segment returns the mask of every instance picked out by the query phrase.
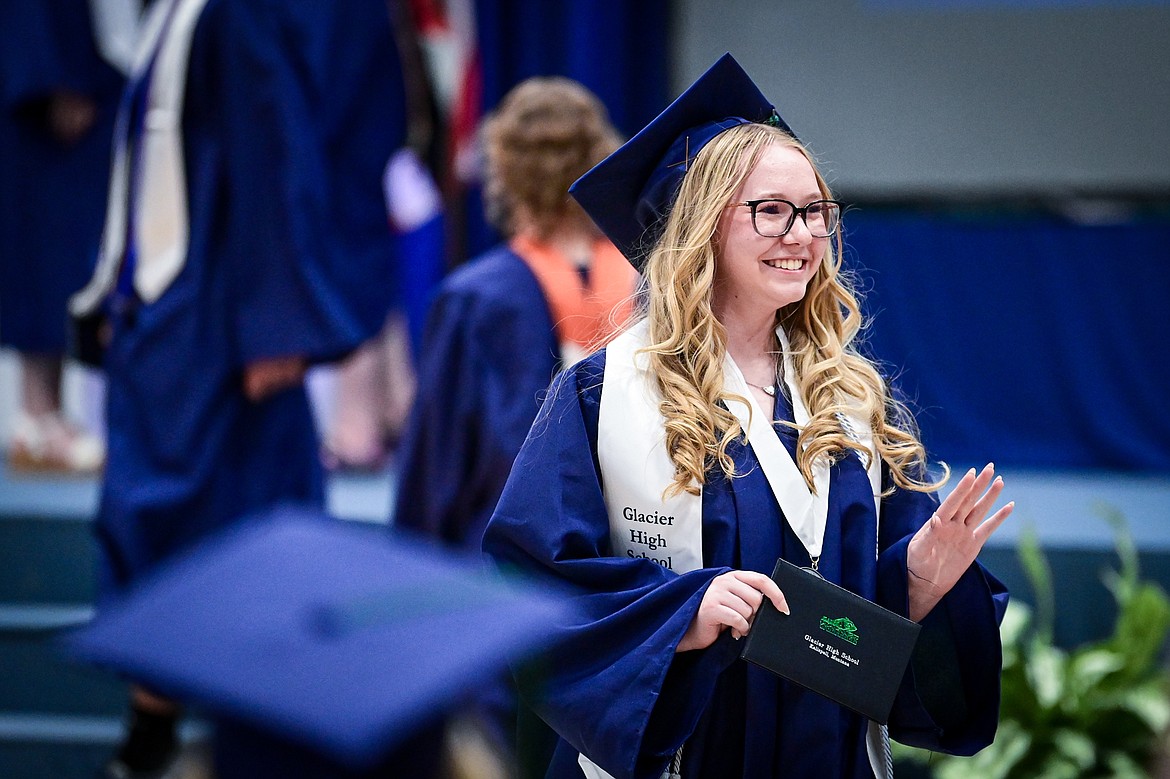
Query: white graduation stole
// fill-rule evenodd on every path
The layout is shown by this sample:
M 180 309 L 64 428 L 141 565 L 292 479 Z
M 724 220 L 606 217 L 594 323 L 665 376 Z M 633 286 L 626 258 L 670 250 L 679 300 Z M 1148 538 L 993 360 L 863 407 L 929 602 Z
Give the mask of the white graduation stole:
M 650 374 L 647 355 L 636 353 L 648 343 L 648 323 L 643 320 L 607 344 L 597 443 L 605 501 L 609 518 L 610 538 L 615 555 L 648 558 L 677 573 L 703 568 L 701 495 L 680 494 L 670 498 L 663 498 L 664 489 L 673 481 L 675 468 L 666 451 L 664 421 L 658 408 L 659 394 Z
M 648 356 L 637 351 L 649 344 L 649 323 L 643 320 L 612 341 L 606 348 L 604 383 L 599 412 L 598 455 L 614 555 L 648 558 L 678 573 L 702 568 L 702 496 L 683 493 L 668 499 L 662 496 L 674 477 L 674 467 L 666 451 L 664 419 L 659 409 L 660 395 L 649 369 Z M 772 415 L 764 412 L 755 401 L 737 364 L 727 355 L 724 365 L 724 391 L 747 399 L 747 404 L 727 398 L 727 406 L 740 422 L 767 481 L 786 518 L 812 558 L 820 557 L 827 518 L 830 464 L 822 459 L 813 465 L 815 495 L 810 492 L 800 470 L 772 427 Z M 880 511 L 881 463 L 873 447 L 871 429 L 867 421 L 851 415 L 842 420 L 843 428 L 869 451 L 867 470 L 876 507 Z M 776 331 L 782 347 L 784 379 L 793 403 L 794 421 L 802 427 L 810 417 L 796 385 L 794 366 L 787 337 L 779 326 Z M 578 762 L 589 779 L 612 779 L 582 754 Z M 881 736 L 871 722 L 867 740 L 872 764 L 879 777 L 884 777 L 884 765 L 874 759 L 872 739 Z
M 100 54 L 108 63 L 126 76 L 132 74 L 142 12 L 142 0 L 89 0 L 90 13 L 93 24 L 95 43 Z
M 637 352 L 649 343 L 648 322 L 642 321 L 612 341 L 606 348 L 604 384 L 599 414 L 598 453 L 614 553 L 619 556 L 646 557 L 678 573 L 703 568 L 701 495 L 682 494 L 666 499 L 662 493 L 673 480 L 674 468 L 665 447 L 664 420 L 659 409 L 660 397 L 648 368 L 648 356 Z M 728 398 L 727 406 L 740 422 L 785 518 L 812 558 L 820 556 L 827 515 L 830 463 L 822 459 L 813 465 L 815 495 L 810 492 L 802 474 L 772 427 L 772 415 L 763 411 L 755 401 L 738 367 L 728 354 L 724 364 L 724 391 L 743 397 L 747 403 Z M 869 451 L 867 467 L 876 508 L 880 508 L 880 462 L 872 446 L 869 422 L 850 415 L 842 426 Z M 789 343 L 781 328 L 776 328 L 783 350 L 784 374 L 797 426 L 807 425 L 810 416 L 799 393 Z
M 126 250 L 126 230 L 130 209 L 134 209 L 136 261 L 133 281 L 135 290 L 146 304 L 157 300 L 183 268 L 186 260 L 189 231 L 181 122 L 191 42 L 197 22 L 208 0 L 174 0 L 155 4 L 148 14 L 133 66 L 134 79 L 145 78 L 153 57 L 142 129 L 132 166 L 129 156 L 129 111 L 124 108 L 119 115 L 108 196 L 107 214 L 97 266 L 89 284 L 70 299 L 70 311 L 79 316 L 95 312 L 113 288 Z M 129 204 L 130 175 L 138 175 L 135 202 Z

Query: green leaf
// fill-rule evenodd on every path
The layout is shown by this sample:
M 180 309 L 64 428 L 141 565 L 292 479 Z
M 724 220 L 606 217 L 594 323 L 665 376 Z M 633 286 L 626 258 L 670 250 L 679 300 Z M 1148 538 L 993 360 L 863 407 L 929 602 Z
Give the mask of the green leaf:
M 1077 769 L 1077 776 L 1081 775 L 1095 763 L 1097 758 L 1097 749 L 1092 740 L 1081 733 L 1066 729 L 1061 729 L 1054 734 L 1053 739 L 1056 748 L 1061 758 Z
M 1156 665 L 1170 627 L 1170 600 L 1162 589 L 1156 585 L 1148 583 L 1133 585 L 1127 602 L 1118 604 L 1119 610 L 1111 645 L 1126 658 L 1126 677 L 1137 678 L 1148 674 Z
M 1106 763 L 1109 771 L 1108 776 L 1112 779 L 1148 779 L 1149 774 L 1145 768 L 1126 754 L 1119 752 L 1112 752 L 1107 756 Z
M 1024 572 L 1033 591 L 1036 603 L 1036 632 L 1048 642 L 1052 640 L 1055 609 L 1051 570 L 1046 557 L 1039 545 L 1034 528 L 1031 524 L 1025 524 L 1021 529 L 1017 545 L 1017 553 Z
M 1120 708 L 1137 716 L 1150 730 L 1151 734 L 1162 734 L 1170 725 L 1170 698 L 1167 693 L 1165 684 L 1155 683 L 1130 690 L 1124 694 L 1118 704 Z
M 1093 508 L 1114 529 L 1114 546 L 1120 562 L 1119 576 L 1109 586 L 1120 605 L 1129 599 L 1129 592 L 1139 579 L 1140 573 L 1139 557 L 1127 524 L 1120 511 L 1106 503 L 1098 502 Z
M 1014 648 L 1023 642 L 1032 621 L 1032 610 L 1027 605 L 1014 600 L 1010 600 L 1006 609 L 1000 628 L 1001 641 L 1005 648 L 1010 647 Z
M 934 753 L 930 751 L 905 745 L 899 742 L 891 740 L 891 752 L 895 761 L 912 763 L 922 765 L 929 764 Z
M 1079 694 L 1083 694 L 1098 686 L 1110 675 L 1124 668 L 1127 661 L 1124 655 L 1111 648 L 1099 647 L 1088 647 L 1073 653 L 1070 659 L 1067 673 L 1069 685 Z
M 1026 669 L 1026 675 L 1040 706 L 1045 709 L 1052 709 L 1058 706 L 1065 691 L 1066 657 L 1061 650 L 1050 645 L 1037 643 L 1034 647 Z
M 1027 779 L 1082 779 L 1083 775 L 1082 769 L 1065 757 L 1060 755 L 1055 755 L 1046 762 L 1042 769 L 1030 775 Z M 1022 773 L 1018 779 L 1025 779 Z

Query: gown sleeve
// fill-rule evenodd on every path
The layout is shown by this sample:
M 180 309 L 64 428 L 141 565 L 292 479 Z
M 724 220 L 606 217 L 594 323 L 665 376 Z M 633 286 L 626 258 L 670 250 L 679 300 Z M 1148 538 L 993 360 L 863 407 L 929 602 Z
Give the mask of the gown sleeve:
M 924 749 L 960 755 L 972 755 L 993 741 L 999 718 L 1000 680 L 1002 657 L 999 629 L 1008 601 L 1007 588 L 977 561 L 967 570 L 952 589 L 922 621 L 919 638 L 890 715 L 890 735 L 899 742 Z M 908 615 L 907 548 L 912 535 L 938 505 L 937 496 L 900 490 L 884 500 L 881 518 L 881 553 L 878 566 L 878 603 L 904 616 Z
M 736 656 L 730 641 L 718 641 L 709 649 L 675 655 L 675 650 L 712 579 L 728 569 L 701 569 L 679 575 L 645 559 L 612 557 L 596 452 L 596 427 L 603 359 L 591 358 L 556 378 L 519 454 L 484 538 L 484 550 L 501 569 L 516 571 L 563 590 L 578 608 L 557 630 L 558 643 L 540 662 L 540 673 L 517 675 L 522 696 L 563 739 L 615 777 L 659 777 L 673 754 L 694 728 L 714 688 L 717 676 Z M 671 710 L 651 724 L 651 715 L 660 702 Z

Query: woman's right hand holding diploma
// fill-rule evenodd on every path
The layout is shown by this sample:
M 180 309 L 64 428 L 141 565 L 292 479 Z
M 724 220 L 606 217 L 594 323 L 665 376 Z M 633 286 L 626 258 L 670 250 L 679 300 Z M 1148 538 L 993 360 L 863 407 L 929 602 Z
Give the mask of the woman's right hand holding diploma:
M 724 630 L 731 629 L 733 638 L 738 640 L 747 634 L 754 617 L 766 596 L 781 613 L 788 614 L 789 609 L 783 594 L 773 580 L 768 576 L 759 572 L 734 570 L 716 577 L 707 588 L 696 614 L 676 648 L 676 653 L 710 647 Z

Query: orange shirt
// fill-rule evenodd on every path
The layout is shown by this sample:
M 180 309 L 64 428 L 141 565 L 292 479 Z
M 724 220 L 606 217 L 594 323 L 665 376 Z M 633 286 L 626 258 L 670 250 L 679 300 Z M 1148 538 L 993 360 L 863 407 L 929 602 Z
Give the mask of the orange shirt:
M 633 310 L 633 298 L 639 275 L 617 248 L 604 238 L 599 238 L 593 245 L 592 260 L 586 273 L 582 273 L 572 261 L 550 246 L 525 236 L 516 236 L 510 242 L 510 248 L 522 258 L 535 275 L 548 303 L 559 343 L 575 347 L 578 351 L 587 353 L 601 346 L 620 331 L 628 321 Z

